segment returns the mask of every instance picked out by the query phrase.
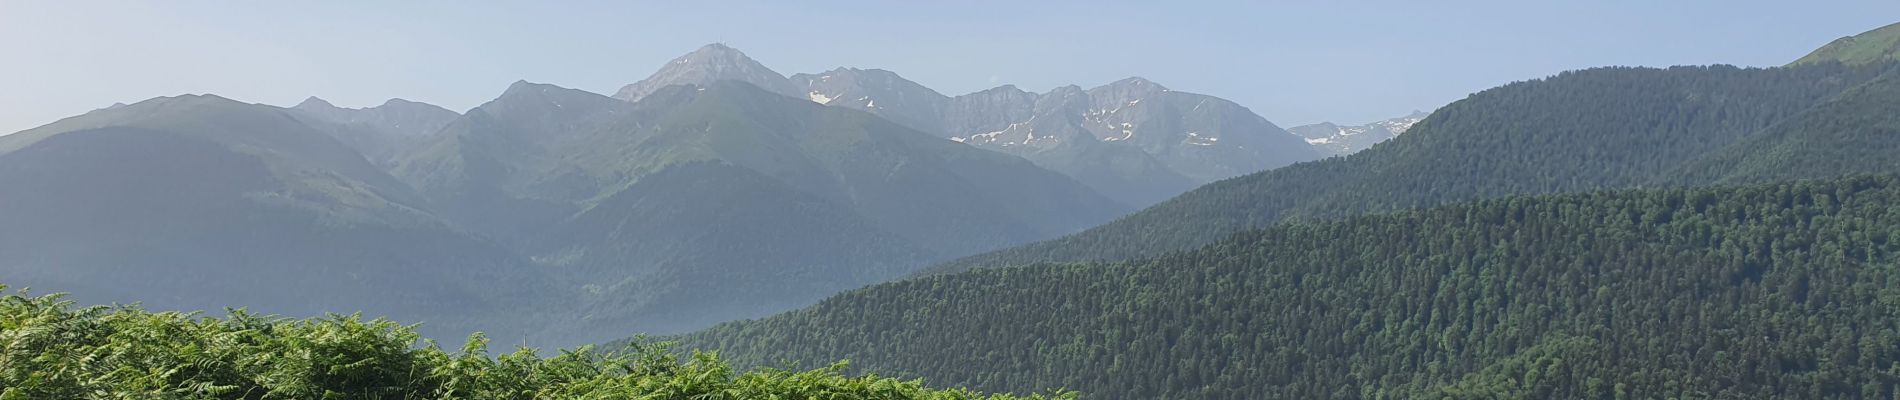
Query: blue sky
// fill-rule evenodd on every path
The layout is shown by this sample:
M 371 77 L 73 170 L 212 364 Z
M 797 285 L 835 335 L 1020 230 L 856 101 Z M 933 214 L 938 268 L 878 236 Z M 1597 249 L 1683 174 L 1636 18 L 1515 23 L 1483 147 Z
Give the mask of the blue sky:
M 343 106 L 370 106 L 394 96 L 464 110 L 494 97 L 515 80 L 525 79 L 609 94 L 622 85 L 641 79 L 668 60 L 709 42 L 724 41 L 786 75 L 845 66 L 889 69 L 952 96 L 1007 83 L 1038 91 L 1065 84 L 1092 86 L 1139 75 L 1175 89 L 1212 94 L 1239 102 L 1284 127 L 1321 121 L 1364 122 L 1435 107 L 1496 85 L 1594 66 L 1710 64 L 1782 65 L 1835 38 L 1900 21 L 1900 1 L 1454 1 L 1146 2 L 1056 1 L 541 2 L 375 1 L 234 2 L 222 1 L 0 1 L 0 132 L 14 132 L 111 104 L 184 93 L 213 93 L 250 102 L 289 105 L 314 94 Z

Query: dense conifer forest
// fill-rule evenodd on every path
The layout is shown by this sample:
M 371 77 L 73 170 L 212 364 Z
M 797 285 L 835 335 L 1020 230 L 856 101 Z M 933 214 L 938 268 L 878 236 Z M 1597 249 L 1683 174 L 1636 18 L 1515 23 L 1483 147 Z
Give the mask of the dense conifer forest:
M 1894 258 L 1900 235 L 1900 178 L 1879 176 L 1721 188 L 1633 191 L 1518 197 L 1244 232 L 1193 251 L 1116 264 L 1063 264 L 984 270 L 879 285 L 833 298 L 811 308 L 761 320 L 733 323 L 684 337 L 686 347 L 719 349 L 743 366 L 848 358 L 863 369 L 1001 392 L 1065 386 L 1097 399 L 1389 398 L 1891 398 L 1900 391 L 1900 267 Z
M 1894 78 L 1876 79 L 1896 64 L 1885 63 L 1850 66 L 1835 62 L 1792 68 L 1741 68 L 1725 66 L 1654 68 L 1610 67 L 1568 72 L 1482 91 L 1438 110 L 1399 137 L 1352 155 L 1305 163 L 1213 183 L 1114 222 L 1070 236 L 971 257 L 929 268 L 927 274 L 1044 262 L 1115 261 L 1195 248 L 1239 231 L 1289 221 L 1317 220 L 1521 194 L 1560 193 L 1622 188 L 1699 185 L 1723 182 L 1832 177 L 1851 172 L 1893 172 L 1890 157 L 1848 158 L 1895 147 L 1847 148 L 1833 137 L 1804 145 L 1812 152 L 1799 159 L 1746 157 L 1757 167 L 1823 163 L 1813 167 L 1706 171 L 1713 165 L 1730 165 L 1704 159 L 1763 150 L 1776 138 L 1804 138 L 1830 132 L 1841 138 L 1878 138 L 1875 144 L 1889 141 L 1868 126 L 1892 126 L 1900 99 Z M 1837 170 L 1832 164 L 1861 163 L 1869 168 Z

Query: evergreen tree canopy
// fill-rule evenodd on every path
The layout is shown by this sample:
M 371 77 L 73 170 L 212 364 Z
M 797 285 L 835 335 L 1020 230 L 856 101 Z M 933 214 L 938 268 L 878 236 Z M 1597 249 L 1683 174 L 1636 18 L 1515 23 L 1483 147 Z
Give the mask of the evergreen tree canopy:
M 1095 398 L 1142 399 L 1381 398 L 1890 398 L 1900 393 L 1900 213 L 1900 178 L 1881 176 L 1720 188 L 1624 191 L 1508 198 L 1248 231 L 1194 250 L 1117 264 L 1060 264 L 980 270 L 879 285 L 831 298 L 811 308 L 760 320 L 729 323 L 682 338 L 687 347 L 721 350 L 742 366 L 850 358 L 864 369 L 1001 392 L 1065 386 Z

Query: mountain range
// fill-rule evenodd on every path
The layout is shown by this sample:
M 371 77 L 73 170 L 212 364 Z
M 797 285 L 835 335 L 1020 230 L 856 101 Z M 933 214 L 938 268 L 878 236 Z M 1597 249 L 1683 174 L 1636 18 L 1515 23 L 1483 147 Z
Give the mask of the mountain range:
M 920 382 L 1020 394 L 1064 387 L 1103 399 L 1408 398 L 1900 398 L 1900 109 L 1900 24 L 1834 41 L 1783 67 L 1606 67 L 1567 71 L 1479 91 L 1433 111 L 1354 127 L 1325 123 L 1285 130 L 1235 103 L 1134 77 L 1091 88 L 1071 85 L 1034 93 L 1010 85 L 950 97 L 886 70 L 848 68 L 785 76 L 723 43 L 696 49 L 610 96 L 522 80 L 466 112 L 396 98 L 376 107 L 344 108 L 314 97 L 287 108 L 203 94 L 163 97 L 98 109 L 0 139 L 0 286 L 72 293 L 77 304 L 143 302 L 133 307 L 76 307 L 61 296 L 0 295 L 0 397 L 70 397 L 137 392 L 183 396 L 398 397 L 515 397 L 570 393 L 754 397 L 979 396 L 967 390 L 925 391 Z M 631 344 L 626 355 L 581 348 L 543 358 L 533 348 L 491 357 L 485 336 L 505 345 Z M 644 334 L 666 334 L 690 360 L 646 341 Z M 344 311 L 422 324 L 419 337 L 398 323 L 336 314 Z M 224 320 L 188 312 L 247 305 Z M 469 344 L 455 354 L 422 337 Z
M 240 298 L 259 311 L 301 316 L 356 309 L 407 317 L 429 316 L 434 333 L 478 327 L 473 315 L 513 313 L 562 304 L 542 294 L 559 287 L 496 243 L 469 235 L 435 215 L 429 200 L 330 134 L 347 126 L 314 124 L 292 110 L 240 102 L 205 94 L 154 99 L 90 113 L 0 138 L 0 211 L 0 271 L 9 281 L 43 290 L 70 291 L 91 302 L 140 302 L 169 309 L 218 309 L 228 304 L 217 297 Z
M 1033 93 L 1009 85 L 958 96 L 947 96 L 886 70 L 842 68 L 815 74 L 781 75 L 730 47 L 714 43 L 672 61 L 655 75 L 621 89 L 617 99 L 640 99 L 656 88 L 677 85 L 704 85 L 718 81 L 742 81 L 772 92 L 831 106 L 866 111 L 905 126 L 979 148 L 1019 156 L 1049 170 L 1062 173 L 1123 204 L 1143 207 L 1212 181 L 1319 158 L 1326 155 L 1244 107 L 1217 97 L 1174 91 L 1142 78 L 1130 78 L 1087 90 L 1072 85 L 1057 88 L 1045 93 Z
M 332 135 L 358 151 L 373 163 L 385 167 L 429 140 L 451 122 L 459 118 L 461 114 L 434 105 L 392 98 L 380 106 L 363 108 L 341 108 L 317 97 L 311 97 L 291 108 L 294 115 L 314 121 L 316 126 L 342 125 L 341 129 L 330 129 Z
M 1343 126 L 1328 122 L 1289 128 L 1290 133 L 1303 137 L 1305 141 L 1334 155 L 1348 155 L 1365 149 L 1400 135 L 1417 123 L 1427 117 L 1429 113 L 1418 111 L 1409 115 L 1356 126 Z
M 900 277 L 932 263 L 1080 231 L 1209 181 L 1320 157 L 1310 146 L 1242 107 L 1210 96 L 1176 92 L 1136 77 L 1086 91 L 1070 85 L 1041 95 L 1006 87 L 949 98 L 886 71 L 849 69 L 784 77 L 730 47 L 712 44 L 683 56 L 611 97 L 545 84 L 515 82 L 493 100 L 462 113 L 399 98 L 368 108 L 342 108 L 314 96 L 288 109 L 206 95 L 186 95 L 118 105 L 0 138 L 0 162 L 0 212 L 0 276 L 15 285 L 81 293 L 85 302 L 142 302 L 155 309 L 215 309 L 221 304 L 245 304 L 260 312 L 303 316 L 351 309 L 425 323 L 425 334 L 484 330 L 503 342 L 563 344 L 602 340 L 634 332 L 674 333 L 803 306 L 839 291 Z
M 1825 63 L 1811 66 L 1767 69 L 1724 66 L 1653 68 L 1613 67 L 1574 71 L 1486 90 L 1437 110 L 1398 137 L 1355 154 L 1290 166 L 1207 185 L 1116 221 L 1069 236 L 970 257 L 928 268 L 926 273 L 952 272 L 974 268 L 1050 262 L 1132 259 L 1191 249 L 1243 230 L 1276 224 L 1422 207 L 1517 194 L 1555 193 L 1696 183 L 1677 176 L 1680 170 L 1737 149 L 1804 113 L 1820 112 L 1839 96 L 1871 82 L 1889 69 L 1887 64 Z
M 707 86 L 674 85 L 632 103 L 552 85 L 519 83 L 442 131 L 441 139 L 394 169 L 443 208 L 446 215 L 569 278 L 601 314 L 653 308 L 681 312 L 684 316 L 633 321 L 626 329 L 668 330 L 779 310 L 836 291 L 896 276 L 929 261 L 1071 232 L 1119 215 L 1125 208 L 1067 178 L 1013 157 L 956 145 L 863 113 L 781 96 L 741 81 L 714 81 Z M 716 313 L 680 304 L 719 301 L 745 310 Z M 710 291 L 749 288 L 734 295 L 706 296 Z
M 1900 359 L 1900 339 L 1888 326 L 1895 318 L 1888 286 L 1900 261 L 1892 230 L 1900 164 L 1887 155 L 1900 150 L 1900 62 L 1811 61 L 1784 68 L 1690 67 L 1654 68 L 1610 67 L 1567 72 L 1482 91 L 1433 112 L 1396 138 L 1356 153 L 1216 182 L 1087 232 L 936 265 L 917 276 L 836 295 L 809 308 L 672 337 L 690 348 L 715 350 L 750 367 L 849 359 L 865 371 L 1001 392 L 1066 386 L 1097 398 L 1251 399 L 1256 398 L 1867 398 L 1895 396 L 1888 369 Z

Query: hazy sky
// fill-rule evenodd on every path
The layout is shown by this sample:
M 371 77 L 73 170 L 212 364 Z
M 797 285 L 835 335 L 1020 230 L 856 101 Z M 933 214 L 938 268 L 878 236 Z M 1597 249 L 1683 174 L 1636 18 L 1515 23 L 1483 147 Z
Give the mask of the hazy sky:
M 1086 87 L 1140 75 L 1174 89 L 1211 94 L 1237 101 L 1284 127 L 1321 121 L 1364 122 L 1435 107 L 1485 88 L 1573 69 L 1612 65 L 1732 64 L 1763 67 L 1784 64 L 1835 38 L 1900 21 L 1900 1 L 1711 0 L 1707 1 L 1473 1 L 1237 1 L 1233 2 L 979 1 L 564 2 L 376 1 L 231 2 L 227 1 L 0 1 L 0 132 L 13 132 L 118 102 L 185 93 L 213 93 L 245 101 L 289 106 L 312 94 L 344 106 L 371 106 L 395 96 L 464 111 L 496 96 L 512 81 L 526 79 L 607 94 L 652 72 L 666 61 L 709 42 L 724 41 L 786 75 L 845 66 L 889 69 L 952 96 L 1008 83 L 1038 92 L 1072 82 Z

